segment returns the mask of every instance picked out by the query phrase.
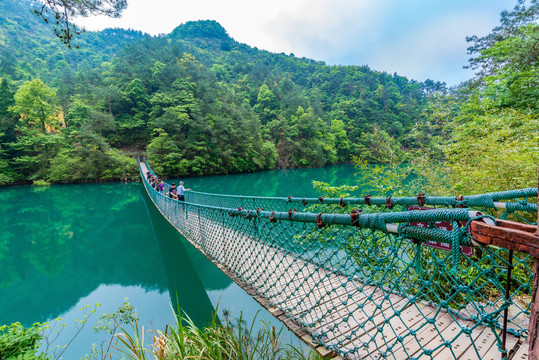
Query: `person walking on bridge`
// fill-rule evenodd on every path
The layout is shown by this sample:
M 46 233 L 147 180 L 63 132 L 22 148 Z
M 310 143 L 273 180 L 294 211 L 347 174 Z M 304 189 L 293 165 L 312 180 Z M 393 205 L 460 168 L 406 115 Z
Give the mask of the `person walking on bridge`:
M 163 194 L 164 192 L 164 183 L 162 179 L 158 178 L 157 180 L 157 184 L 156 189 L 157 191 Z
M 180 181 L 180 184 L 178 188 L 177 187 L 177 192 L 178 200 L 183 201 L 185 201 L 184 192 L 187 191 L 191 190 L 190 188 L 186 189 L 184 187 L 184 182 L 182 181 Z

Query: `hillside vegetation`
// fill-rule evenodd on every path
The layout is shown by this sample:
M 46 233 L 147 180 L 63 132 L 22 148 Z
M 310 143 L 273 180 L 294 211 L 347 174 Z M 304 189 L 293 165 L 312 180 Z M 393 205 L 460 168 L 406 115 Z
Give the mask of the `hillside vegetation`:
M 477 192 L 535 185 L 539 153 L 539 79 L 537 50 L 539 42 L 539 2 L 518 0 L 514 9 L 502 12 L 500 24 L 484 37 L 470 36 L 470 67 L 477 70 L 474 78 L 452 89 L 446 89 L 445 84 L 431 80 L 421 83 L 398 75 L 376 71 L 366 66 L 329 66 L 319 61 L 260 50 L 237 42 L 216 21 L 199 21 L 182 24 L 168 34 L 153 37 L 138 31 L 115 29 L 85 33 L 72 39 L 70 49 L 55 36 L 52 28 L 32 14 L 32 2 L 5 0 L 0 3 L 0 184 L 28 181 L 63 182 L 129 179 L 138 175 L 130 155 L 146 151 L 153 168 L 159 173 L 168 176 L 191 176 L 255 171 L 274 168 L 311 167 L 354 161 L 358 164 L 390 163 L 389 169 L 404 169 L 398 164 L 405 162 L 412 165 L 400 175 L 413 172 L 424 190 L 434 193 Z M 379 172 L 376 182 L 390 193 L 399 188 L 398 184 L 387 185 L 391 177 Z
M 149 157 L 158 172 L 171 176 L 202 175 L 254 171 L 279 167 L 311 167 L 350 161 L 350 154 L 362 154 L 372 161 L 388 161 L 388 149 L 407 148 L 407 136 L 427 104 L 427 93 L 445 85 L 431 81 L 420 83 L 398 75 L 375 71 L 366 66 L 327 66 L 322 62 L 259 50 L 237 42 L 215 20 L 183 23 L 167 35 L 151 36 L 136 31 L 116 29 L 85 33 L 72 40 L 73 49 L 69 49 L 55 36 L 51 28 L 31 13 L 32 2 L 5 0 L 0 5 L 0 76 L 2 80 L 0 91 L 0 131 L 2 135 L 0 178 L 1 183 L 40 179 L 53 182 L 130 178 L 134 170 L 124 153 L 137 153 L 148 149 Z M 47 105 L 44 109 L 35 108 L 38 103 Z

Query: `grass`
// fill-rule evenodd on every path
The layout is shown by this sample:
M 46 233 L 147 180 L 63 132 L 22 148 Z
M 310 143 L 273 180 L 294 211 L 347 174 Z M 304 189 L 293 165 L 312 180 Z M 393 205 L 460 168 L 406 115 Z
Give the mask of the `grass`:
M 133 330 L 127 331 L 125 327 L 119 326 L 120 331 L 114 335 L 117 340 L 115 347 L 127 360 L 141 360 L 154 359 L 161 360 L 184 359 L 217 360 L 278 360 L 282 359 L 315 360 L 321 359 L 313 350 L 307 354 L 301 349 L 288 344 L 282 344 L 282 334 L 283 328 L 277 330 L 272 326 L 265 324 L 262 330 L 255 332 L 254 327 L 256 320 L 256 316 L 251 325 L 247 327 L 243 325 L 241 314 L 237 323 L 233 323 L 228 316 L 222 324 L 218 321 L 216 309 L 210 324 L 203 328 L 197 327 L 188 316 L 182 317 L 176 315 L 176 324 L 163 330 L 154 330 L 151 345 L 145 346 L 145 332 L 144 327 L 139 327 L 137 320 L 132 324 Z

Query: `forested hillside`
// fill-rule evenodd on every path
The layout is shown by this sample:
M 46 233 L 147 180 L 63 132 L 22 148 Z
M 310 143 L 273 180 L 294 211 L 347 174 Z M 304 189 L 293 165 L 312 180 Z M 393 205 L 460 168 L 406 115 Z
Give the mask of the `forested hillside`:
M 31 13 L 32 3 L 24 0 L 5 0 L 0 3 L 0 134 L 2 138 L 0 153 L 0 183 L 5 184 L 27 180 L 57 182 L 128 178 L 136 174 L 126 154 L 147 151 L 156 171 L 168 175 L 195 175 L 253 171 L 282 167 L 312 167 L 349 161 L 352 154 L 383 162 L 394 152 L 409 145 L 408 135 L 426 105 L 428 92 L 444 90 L 444 84 L 433 82 L 419 83 L 401 76 L 375 71 L 366 66 L 327 66 L 322 62 L 259 50 L 237 42 L 215 20 L 183 23 L 168 35 L 151 36 L 135 31 L 114 29 L 85 33 L 73 40 L 73 49 L 69 49 L 56 38 L 51 28 Z

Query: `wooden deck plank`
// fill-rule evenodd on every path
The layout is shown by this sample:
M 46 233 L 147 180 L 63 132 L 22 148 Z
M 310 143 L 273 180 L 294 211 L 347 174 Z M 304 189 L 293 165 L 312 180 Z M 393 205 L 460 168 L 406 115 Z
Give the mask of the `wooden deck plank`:
M 425 324 L 417 334 L 415 337 L 411 337 L 399 348 L 394 348 L 394 357 L 397 359 L 405 359 L 409 357 L 414 356 L 423 349 L 438 336 L 440 332 L 444 330 L 451 325 L 453 319 L 449 313 L 443 313 L 436 318 L 434 324 Z
M 521 343 L 519 348 L 515 354 L 512 358 L 512 360 L 528 360 L 529 354 L 529 343 L 526 339 L 522 344 Z
M 474 343 L 475 346 L 470 346 L 469 349 L 460 356 L 461 359 L 470 359 L 477 358 L 486 359 L 486 355 L 493 346 L 497 349 L 496 341 L 496 337 L 493 331 L 489 327 L 485 327 L 481 333 L 478 338 Z M 496 360 L 500 360 L 500 353 L 501 352 L 497 351 L 497 356 L 498 356 Z
M 483 360 L 501 360 L 501 353 L 495 341 L 492 345 L 482 359 Z M 507 350 L 508 349 L 513 349 L 518 342 L 518 338 L 517 338 L 513 336 L 508 336 L 506 343 Z
M 358 292 L 352 297 L 346 305 L 339 306 L 332 310 L 328 317 L 332 321 L 325 321 L 325 325 L 317 328 L 317 331 L 327 331 L 339 326 L 341 326 L 338 324 L 343 322 L 347 323 L 349 318 L 351 318 L 359 320 L 357 325 L 359 326 L 364 323 L 379 310 L 383 313 L 390 306 L 389 302 L 384 302 L 383 300 L 386 295 L 379 289 L 370 289 L 370 293 L 364 292 Z M 389 296 L 399 302 L 402 298 L 397 298 L 390 294 Z M 375 317 L 373 317 L 373 326 L 376 325 Z M 366 331 L 370 329 L 368 326 L 363 328 Z
M 322 315 L 318 314 L 305 316 L 305 320 L 310 323 L 309 329 L 315 333 L 320 334 L 326 334 L 329 342 L 339 334 L 345 334 L 350 331 L 350 328 L 346 321 L 342 319 L 350 316 L 350 309 L 343 305 L 341 305 Z M 353 303 L 360 304 L 366 301 L 368 294 L 357 292 L 350 298 L 348 300 Z M 378 292 L 375 296 L 381 296 Z M 368 306 L 373 303 L 368 302 Z
M 367 295 L 358 291 L 354 294 L 348 294 L 346 289 L 343 288 L 338 291 L 334 292 L 332 297 L 326 301 L 319 304 L 315 307 L 306 310 L 300 313 L 294 314 L 299 321 L 309 328 L 318 331 L 327 331 L 328 325 L 337 324 L 339 319 L 349 315 L 348 311 L 344 314 L 346 306 L 342 304 L 344 298 L 349 302 L 353 302 L 360 303 L 365 301 Z
M 452 358 L 452 357 L 460 359 L 463 354 L 467 351 L 485 330 L 482 326 L 477 328 L 468 335 L 461 332 L 463 327 L 472 328 L 475 324 L 470 321 L 455 321 L 441 333 L 441 340 L 443 339 L 451 341 L 451 348 L 447 347 L 444 347 L 440 350 L 434 353 L 434 358 Z M 434 344 L 439 345 L 435 340 Z
M 404 298 L 392 294 L 388 296 L 396 301 L 392 305 L 390 301 L 378 303 L 370 301 L 366 301 L 352 311 L 348 310 L 349 317 L 345 323 L 339 323 L 327 324 L 327 328 L 322 328 L 328 339 L 327 343 L 332 345 L 339 344 L 346 349 L 352 348 L 351 343 L 359 337 L 369 333 L 374 329 L 385 321 L 384 314 L 390 306 L 397 309 L 403 309 L 407 302 Z
M 400 312 L 400 316 L 393 316 L 388 320 L 381 324 L 381 328 L 377 327 L 375 336 L 372 338 L 372 332 L 359 338 L 360 341 L 368 343 L 368 345 L 361 348 L 359 352 L 360 356 L 370 356 L 374 358 L 386 357 L 387 347 L 391 345 L 391 354 L 394 350 L 395 344 L 391 344 L 399 335 L 407 339 L 410 333 L 421 329 L 424 324 L 425 317 L 427 317 L 434 313 L 436 309 L 422 304 L 415 304 Z M 400 344 L 397 341 L 396 345 Z

